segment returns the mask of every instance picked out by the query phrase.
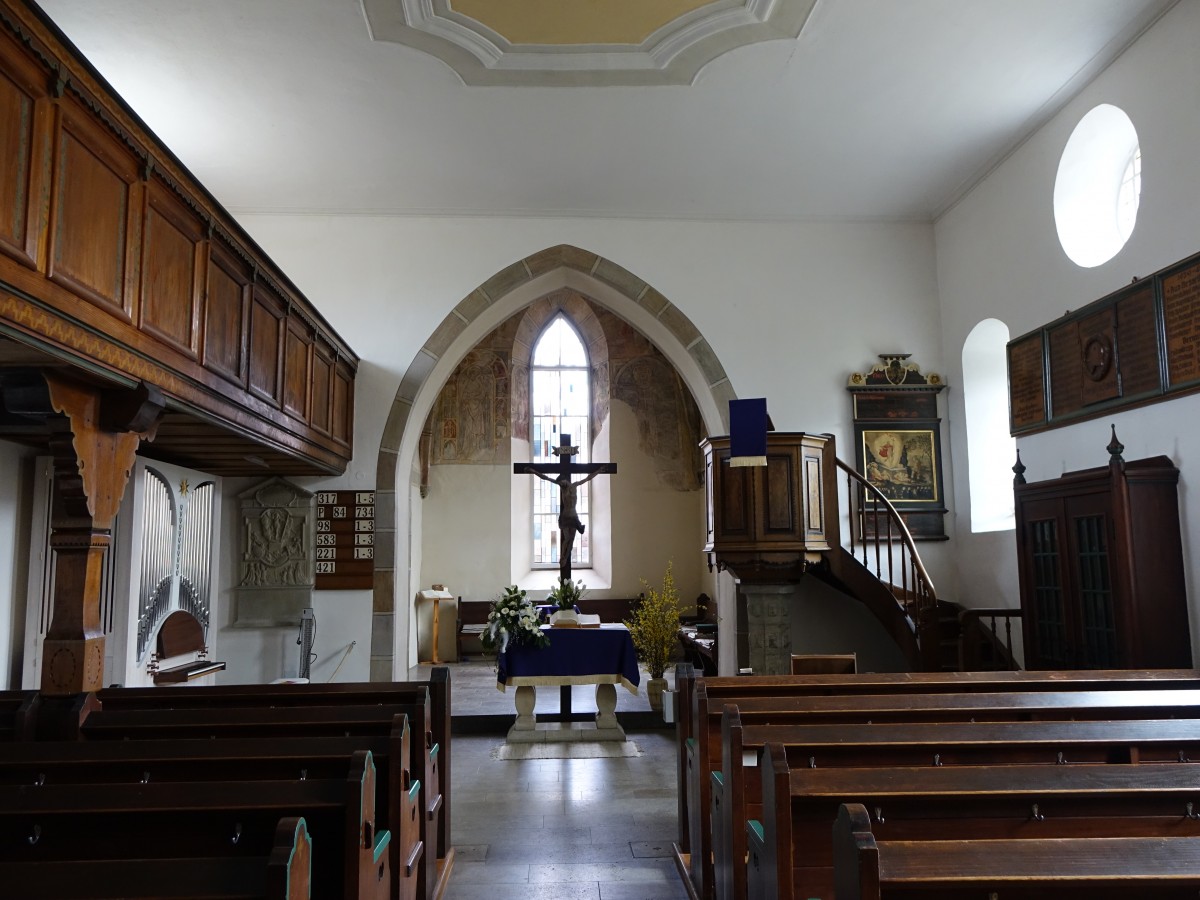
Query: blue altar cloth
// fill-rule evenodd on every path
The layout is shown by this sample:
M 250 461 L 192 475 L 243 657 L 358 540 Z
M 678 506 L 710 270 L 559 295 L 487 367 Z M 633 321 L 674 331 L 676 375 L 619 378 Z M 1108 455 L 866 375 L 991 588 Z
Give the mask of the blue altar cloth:
M 637 693 L 640 678 L 635 649 L 628 629 L 620 625 L 603 625 L 599 628 L 553 628 L 543 625 L 542 630 L 550 639 L 549 647 L 512 646 L 498 657 L 498 688 L 503 691 L 507 685 L 520 686 L 619 683 L 632 693 Z

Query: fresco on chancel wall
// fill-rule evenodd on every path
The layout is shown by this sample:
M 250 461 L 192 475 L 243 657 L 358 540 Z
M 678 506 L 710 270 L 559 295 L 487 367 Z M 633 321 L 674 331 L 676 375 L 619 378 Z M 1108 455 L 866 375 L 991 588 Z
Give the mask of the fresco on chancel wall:
M 518 357 L 513 344 L 531 336 L 560 308 L 574 318 L 594 319 L 583 326 L 591 335 L 592 416 L 597 430 L 608 420 L 611 397 L 627 404 L 636 416 L 639 447 L 651 460 L 663 485 L 682 491 L 696 490 L 702 485 L 701 426 L 699 410 L 675 369 L 651 342 L 625 321 L 574 292 L 564 289 L 544 298 L 499 326 L 462 359 L 438 396 L 428 422 L 430 465 L 503 465 L 511 462 L 511 437 L 529 440 L 529 374 L 527 349 Z M 532 310 L 537 321 L 525 321 Z

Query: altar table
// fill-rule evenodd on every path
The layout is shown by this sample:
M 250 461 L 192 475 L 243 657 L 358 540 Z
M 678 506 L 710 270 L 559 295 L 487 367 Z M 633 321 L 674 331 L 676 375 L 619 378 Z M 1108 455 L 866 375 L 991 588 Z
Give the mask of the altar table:
M 508 733 L 508 742 L 585 741 L 626 740 L 625 734 L 615 716 L 617 683 L 636 695 L 640 681 L 635 649 L 627 627 L 614 623 L 596 628 L 553 628 L 543 625 L 543 633 L 549 637 L 550 646 L 545 648 L 525 646 L 511 647 L 498 657 L 498 688 L 515 687 L 516 721 Z M 585 726 L 571 721 L 538 725 L 534 713 L 537 686 L 561 686 L 567 692 L 575 684 L 596 684 L 597 711 L 594 725 Z M 569 712 L 569 699 L 564 711 Z

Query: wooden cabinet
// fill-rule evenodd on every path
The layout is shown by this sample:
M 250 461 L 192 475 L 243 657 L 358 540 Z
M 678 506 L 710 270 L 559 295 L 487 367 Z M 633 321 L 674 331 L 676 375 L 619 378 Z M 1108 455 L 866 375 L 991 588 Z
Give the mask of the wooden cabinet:
M 1015 486 L 1016 528 L 1027 669 L 1065 669 L 1190 667 L 1192 658 L 1182 554 L 1177 489 L 1179 472 L 1165 456 L 1127 462 L 1120 457 L 1118 444 L 1107 467 L 1067 473 L 1058 479 Z

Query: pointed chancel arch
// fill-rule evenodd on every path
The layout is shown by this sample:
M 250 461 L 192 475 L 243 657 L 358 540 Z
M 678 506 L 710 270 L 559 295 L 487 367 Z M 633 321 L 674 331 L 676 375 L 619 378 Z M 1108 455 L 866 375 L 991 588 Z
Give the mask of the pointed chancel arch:
M 551 295 L 564 288 L 581 294 L 623 318 L 650 340 L 672 362 L 695 399 L 708 434 L 722 434 L 728 431 L 728 401 L 737 397 L 709 342 L 683 312 L 658 291 L 627 270 L 595 254 L 567 245 L 559 245 L 527 257 L 499 272 L 467 296 L 447 315 L 412 361 L 402 379 L 384 429 L 376 469 L 376 508 L 377 548 L 373 605 L 371 680 L 405 678 L 412 646 L 408 604 L 395 598 L 411 598 L 419 586 L 412 584 L 414 533 L 410 498 L 419 483 L 421 431 L 440 389 L 467 351 L 500 323 L 523 308 L 546 309 L 546 319 L 555 309 Z M 575 320 L 585 341 L 590 337 L 582 318 Z M 525 335 L 526 355 L 536 331 Z

